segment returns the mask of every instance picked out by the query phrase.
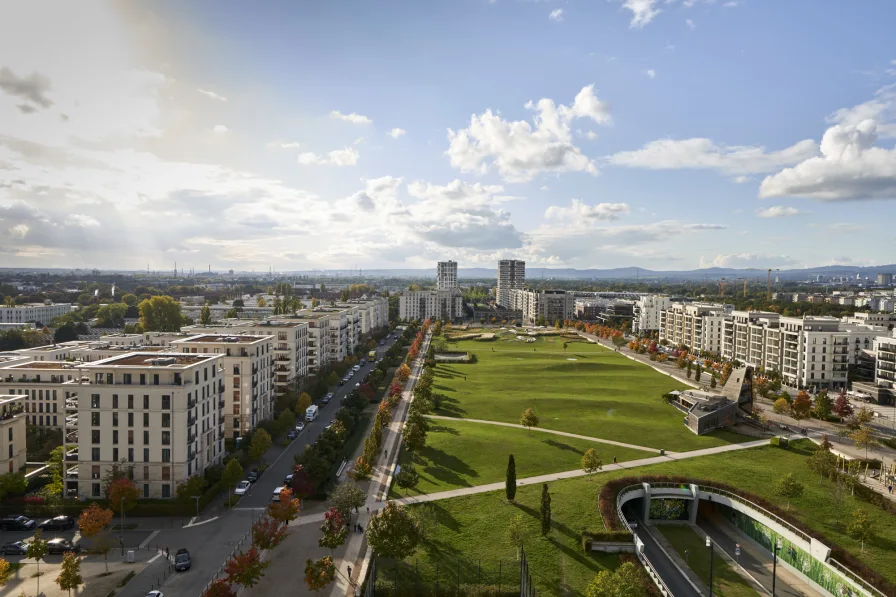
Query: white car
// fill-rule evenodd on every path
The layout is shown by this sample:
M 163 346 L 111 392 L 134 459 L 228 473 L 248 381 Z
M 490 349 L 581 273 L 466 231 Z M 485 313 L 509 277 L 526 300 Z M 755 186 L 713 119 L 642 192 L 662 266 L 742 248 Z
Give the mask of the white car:
M 146 594 L 146 597 L 164 597 L 164 595 L 161 591 L 157 590 L 153 590 Z
M 234 490 L 234 494 L 239 495 L 243 495 L 251 488 L 251 484 L 248 480 L 244 480 L 239 482 L 239 483 Z
M 305 424 L 302 422 L 297 422 L 295 428 L 296 431 L 299 432 L 303 431 L 305 427 Z

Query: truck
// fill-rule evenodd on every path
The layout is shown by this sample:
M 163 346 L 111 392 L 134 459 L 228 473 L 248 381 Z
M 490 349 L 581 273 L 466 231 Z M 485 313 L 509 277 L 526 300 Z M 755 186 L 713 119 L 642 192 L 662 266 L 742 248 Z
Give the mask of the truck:
M 372 363 L 373 362 L 375 362 L 376 358 L 377 355 L 376 350 L 371 350 L 368 355 L 368 361 Z
M 308 422 L 314 421 L 318 417 L 319 411 L 319 407 L 316 405 L 311 405 L 306 409 L 305 414 L 305 420 Z

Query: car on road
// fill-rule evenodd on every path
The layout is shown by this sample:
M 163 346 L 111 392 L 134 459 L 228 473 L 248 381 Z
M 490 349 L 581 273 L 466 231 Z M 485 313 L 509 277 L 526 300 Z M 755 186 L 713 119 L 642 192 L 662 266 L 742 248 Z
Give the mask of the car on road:
M 327 404 L 331 401 L 334 396 L 333 392 L 326 394 L 322 401 L 323 404 Z
M 355 386 L 356 389 L 359 389 L 360 385 L 360 383 L 356 383 Z
M 294 430 L 290 430 L 287 434 L 287 439 L 289 440 L 293 440 L 297 437 L 298 433 Z
M 260 473 L 258 469 L 253 469 L 253 470 L 249 472 L 247 476 L 247 480 L 251 483 L 255 483 L 260 477 Z
M 297 422 L 295 428 L 296 431 L 299 432 L 303 431 L 305 427 L 305 424 L 302 422 Z
M 5 555 L 26 555 L 28 544 L 23 541 L 13 541 L 0 546 L 0 554 Z
M 344 385 L 348 380 L 348 378 L 346 377 L 344 377 L 340 380 L 339 385 Z
M 283 482 L 284 486 L 290 486 L 292 481 L 294 477 L 294 474 L 289 474 L 285 477 Z
M 58 516 L 53 518 L 44 520 L 36 525 L 43 530 L 66 530 L 74 528 L 75 524 L 75 520 L 69 516 Z
M 280 495 L 283 490 L 287 488 L 283 486 L 282 486 L 275 488 L 272 495 L 271 500 L 272 503 L 279 503 L 280 501 Z
M 153 591 L 148 592 L 145 597 L 164 597 L 164 595 L 161 591 L 157 590 L 151 590 Z
M 638 528 L 638 524 L 637 520 L 633 519 L 628 519 L 626 522 L 631 529 L 636 529 Z
M 60 538 L 56 538 L 47 542 L 47 553 L 53 555 L 60 555 L 69 552 L 77 553 L 81 551 L 81 546 L 69 540 Z
M 243 495 L 249 490 L 251 486 L 251 482 L 247 480 L 244 480 L 239 482 L 234 490 L 234 495 Z
M 32 530 L 36 526 L 35 521 L 24 516 L 7 516 L 0 519 L 0 530 L 8 531 L 11 530 Z
M 191 568 L 191 559 L 189 551 L 185 547 L 177 550 L 175 554 L 175 560 L 174 565 L 175 571 L 183 571 L 187 570 Z
M 367 362 L 367 359 L 361 359 L 359 363 L 360 367 L 362 367 L 366 366 Z

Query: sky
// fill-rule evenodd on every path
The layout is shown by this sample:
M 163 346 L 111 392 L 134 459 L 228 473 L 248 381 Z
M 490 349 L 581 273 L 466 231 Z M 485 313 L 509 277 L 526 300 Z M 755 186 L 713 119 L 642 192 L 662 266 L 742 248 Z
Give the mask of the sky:
M 0 5 L 0 267 L 70 267 L 130 269 L 265 270 L 432 268 L 437 260 L 454 259 L 463 267 L 494 267 L 500 258 L 523 258 L 530 267 L 689 269 L 712 267 L 797 268 L 836 264 L 869 265 L 896 263 L 896 46 L 892 34 L 896 4 L 889 0 L 846 2 L 807 0 L 362 0 L 71 2 L 34 0 Z

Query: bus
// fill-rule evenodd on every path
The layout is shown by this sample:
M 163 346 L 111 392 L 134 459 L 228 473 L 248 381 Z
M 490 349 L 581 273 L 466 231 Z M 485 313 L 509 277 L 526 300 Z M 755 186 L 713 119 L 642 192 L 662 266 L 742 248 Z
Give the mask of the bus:
M 376 358 L 377 355 L 376 350 L 371 350 L 368 355 L 368 361 L 372 363 L 373 362 L 375 362 Z

